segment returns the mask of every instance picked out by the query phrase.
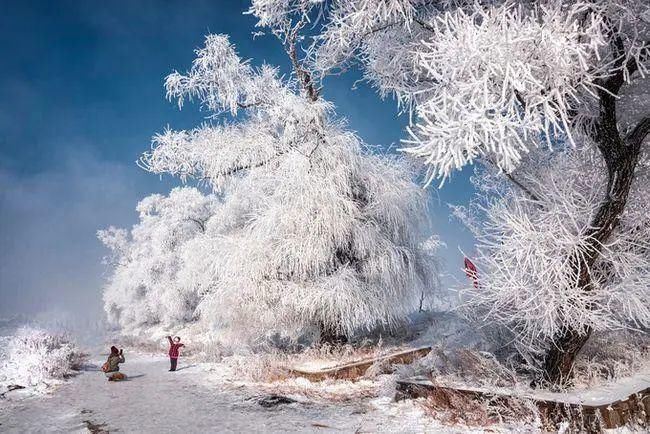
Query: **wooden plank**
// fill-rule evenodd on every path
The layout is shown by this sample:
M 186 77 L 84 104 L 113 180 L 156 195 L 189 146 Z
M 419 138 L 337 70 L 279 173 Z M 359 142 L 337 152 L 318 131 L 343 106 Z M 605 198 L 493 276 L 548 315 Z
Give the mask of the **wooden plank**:
M 378 357 L 358 360 L 341 365 L 319 370 L 312 370 L 297 368 L 295 367 L 290 369 L 291 374 L 309 379 L 311 381 L 321 381 L 327 379 L 345 379 L 347 380 L 356 379 L 364 375 L 371 366 L 376 363 L 401 364 L 413 363 L 413 361 L 426 355 L 431 351 L 431 347 L 419 347 L 421 348 L 410 349 L 397 352 Z
M 593 405 L 558 399 L 540 398 L 530 394 L 524 394 L 504 389 L 490 391 L 480 388 L 468 388 L 437 385 L 421 377 L 403 381 L 398 381 L 397 388 L 396 400 L 419 398 L 425 398 L 433 395 L 438 392 L 460 393 L 471 399 L 503 399 L 508 398 L 527 399 L 533 401 L 539 410 L 543 420 L 551 425 L 556 429 L 561 422 L 571 422 L 572 428 L 586 432 L 600 432 L 604 429 L 618 428 L 630 422 L 646 427 L 650 426 L 650 387 L 646 387 L 631 394 L 625 398 L 610 402 Z

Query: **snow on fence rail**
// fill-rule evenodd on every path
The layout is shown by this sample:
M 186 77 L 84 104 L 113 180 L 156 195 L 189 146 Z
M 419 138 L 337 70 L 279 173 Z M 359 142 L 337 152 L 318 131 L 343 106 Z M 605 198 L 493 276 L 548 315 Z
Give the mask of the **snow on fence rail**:
M 471 400 L 502 400 L 506 403 L 509 398 L 529 400 L 535 404 L 545 425 L 549 428 L 556 429 L 562 424 L 569 423 L 572 428 L 580 432 L 596 433 L 606 429 L 617 428 L 627 424 L 635 424 L 646 427 L 650 426 L 650 379 L 646 376 L 637 376 L 616 384 L 579 392 L 557 393 L 546 391 L 535 391 L 525 392 L 504 388 L 495 388 L 489 389 L 477 387 L 435 384 L 425 377 L 417 377 L 397 382 L 396 400 L 432 397 L 436 395 L 459 394 Z
M 423 357 L 429 353 L 432 348 L 428 346 L 423 347 L 413 348 L 387 354 L 382 356 L 357 360 L 340 365 L 330 366 L 326 366 L 319 369 L 314 369 L 309 367 L 297 366 L 290 368 L 290 373 L 296 376 L 303 377 L 313 381 L 321 381 L 327 379 L 355 379 L 363 376 L 370 367 L 377 363 L 398 364 L 405 364 L 413 362 L 415 359 Z

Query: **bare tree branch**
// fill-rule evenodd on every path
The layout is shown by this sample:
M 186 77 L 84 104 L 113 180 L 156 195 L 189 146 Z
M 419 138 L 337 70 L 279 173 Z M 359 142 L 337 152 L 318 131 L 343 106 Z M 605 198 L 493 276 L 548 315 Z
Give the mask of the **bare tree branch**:
M 436 30 L 429 24 L 423 21 L 419 18 L 414 16 L 413 21 L 420 25 L 423 29 L 433 32 Z
M 641 145 L 650 132 L 650 117 L 646 117 L 636 125 L 636 127 L 626 136 L 625 141 L 628 145 L 634 148 L 641 146 Z
M 501 173 L 527 195 L 532 201 L 537 202 L 541 207 L 542 201 L 533 191 L 518 180 L 511 174 L 500 169 L 499 169 Z M 496 168 L 499 168 L 497 164 L 493 160 L 486 156 L 485 155 L 484 160 L 486 161 Z
M 513 175 L 504 171 L 504 175 L 525 193 L 528 195 L 531 200 L 540 203 L 540 207 L 541 205 L 541 201 L 539 197 L 531 190 L 522 183 L 516 179 Z
M 304 16 L 296 25 L 287 24 L 287 30 L 285 30 L 284 46 L 291 62 L 295 73 L 304 90 L 305 90 L 310 100 L 315 102 L 319 97 L 319 90 L 314 86 L 314 82 L 309 72 L 301 64 L 297 52 L 297 46 L 298 36 L 305 23 Z
M 251 169 L 261 167 L 267 164 L 272 160 L 282 155 L 288 151 L 284 150 L 279 152 L 270 158 L 266 160 L 259 162 L 242 165 L 235 166 L 224 172 L 218 175 L 222 177 L 227 177 L 232 176 L 240 172 Z M 210 176 L 204 176 L 199 179 L 208 181 L 214 178 Z M 186 176 L 194 176 L 189 174 Z

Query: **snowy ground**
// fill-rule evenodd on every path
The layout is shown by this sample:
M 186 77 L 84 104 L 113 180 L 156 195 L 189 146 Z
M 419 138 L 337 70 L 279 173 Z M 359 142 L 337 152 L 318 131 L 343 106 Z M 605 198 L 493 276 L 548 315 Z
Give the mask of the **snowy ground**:
M 396 375 L 385 375 L 380 372 L 355 382 L 334 380 L 312 383 L 303 378 L 289 378 L 285 375 L 276 376 L 272 366 L 291 361 L 269 355 L 271 363 L 261 355 L 231 356 L 226 363 L 198 363 L 187 357 L 181 358 L 180 371 L 173 373 L 168 372 L 168 360 L 155 345 L 138 347 L 142 351 L 160 351 L 159 356 L 133 351 L 126 341 L 126 361 L 121 370 L 130 376 L 127 382 L 109 383 L 98 367 L 106 360 L 106 345 L 92 353 L 83 371 L 66 381 L 56 380 L 44 382 L 42 386 L 7 392 L 5 398 L 0 397 L 0 432 L 20 433 L 29 432 L 191 432 L 373 432 L 408 433 L 431 432 L 439 433 L 472 432 L 467 426 L 445 426 L 440 420 L 451 420 L 438 413 L 438 420 L 431 418 L 432 407 L 420 401 L 393 402 Z M 473 432 L 539 432 L 536 428 L 516 417 L 509 425 L 489 421 L 484 430 L 477 429 Z M 627 396 L 629 387 L 648 384 L 650 371 L 635 367 L 636 375 L 629 381 L 618 381 L 616 390 L 606 387 L 601 390 L 609 397 L 615 391 Z M 265 408 L 259 400 L 275 393 L 298 401 Z M 330 364 L 331 360 L 318 360 L 320 353 L 315 352 L 298 361 L 320 366 Z M 453 337 L 455 342 L 469 342 L 466 337 L 436 325 L 437 332 Z M 98 333 L 88 326 L 89 334 L 96 338 L 87 340 L 85 348 L 97 348 Z M 15 327 L 2 328 L 0 323 L 0 338 L 14 336 Z M 9 375 L 9 382 L 0 388 L 0 392 L 19 381 Z M 421 339 L 435 342 L 441 340 L 426 334 Z M 403 376 L 416 368 L 411 367 L 399 374 Z M 460 420 L 466 420 L 464 407 Z M 426 363 L 436 366 L 435 358 Z M 481 372 L 489 367 L 477 368 Z
M 443 427 L 424 413 L 418 403 L 410 402 L 393 403 L 389 398 L 367 398 L 342 402 L 332 402 L 303 399 L 296 403 L 264 408 L 257 401 L 264 394 L 255 388 L 222 381 L 223 377 L 207 370 L 205 365 L 180 362 L 180 371 L 173 373 L 168 372 L 168 359 L 156 356 L 128 354 L 122 370 L 131 377 L 128 381 L 111 383 L 96 369 L 106 357 L 98 354 L 91 358 L 91 363 L 87 369 L 46 396 L 24 396 L 18 391 L 8 393 L 0 408 L 0 431 L 13 433 L 34 432 L 86 432 L 101 429 L 113 432 L 391 432 L 467 432 L 467 429 Z

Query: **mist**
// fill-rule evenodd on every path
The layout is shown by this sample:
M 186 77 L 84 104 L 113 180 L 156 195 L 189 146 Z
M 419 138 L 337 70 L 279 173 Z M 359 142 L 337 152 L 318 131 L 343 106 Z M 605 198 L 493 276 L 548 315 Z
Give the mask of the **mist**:
M 205 114 L 191 105 L 182 111 L 165 99 L 162 81 L 170 71 L 188 67 L 193 56 L 192 48 L 198 46 L 212 29 L 231 34 L 245 58 L 253 58 L 287 68 L 286 56 L 273 37 L 252 39 L 250 31 L 256 19 L 241 13 L 248 8 L 248 2 L 233 2 L 217 7 L 202 0 L 189 9 L 183 2 L 92 5 L 72 1 L 62 5 L 43 2 L 37 7 L 14 1 L 0 20 L 4 42 L 0 47 L 3 59 L 10 59 L 0 73 L 0 141 L 0 318 L 10 316 L 71 318 L 78 322 L 103 318 L 102 287 L 108 271 L 101 260 L 107 252 L 96 238 L 96 231 L 111 225 L 129 228 L 137 219 L 135 208 L 137 201 L 152 193 L 168 193 L 175 181 L 162 181 L 136 167 L 135 160 L 146 149 L 152 135 L 168 126 L 178 129 L 189 128 L 204 119 Z M 396 117 L 395 101 L 381 101 L 371 87 L 355 85 L 359 75 L 351 74 L 328 83 L 325 92 L 364 140 L 383 149 L 394 148 L 403 136 L 406 117 Z M 447 245 L 441 252 L 447 274 L 445 286 L 465 277 L 461 274 L 462 255 L 457 246 L 469 254 L 473 244 L 471 234 L 449 218 L 446 202 L 466 202 L 472 193 L 468 172 L 459 174 L 444 191 L 430 188 L 433 227 Z M 41 29 L 26 34 L 24 28 Z M 184 31 L 169 31 L 182 25 Z
M 106 252 L 96 237 L 96 231 L 110 225 L 129 226 L 136 220 L 135 207 L 136 201 L 152 187 L 143 178 L 148 177 L 133 165 L 99 160 L 89 153 L 70 153 L 56 166 L 44 171 L 27 175 L 7 169 L 0 169 L 0 317 L 18 316 L 67 318 L 75 322 L 85 322 L 103 318 L 101 293 L 106 269 L 101 261 Z

